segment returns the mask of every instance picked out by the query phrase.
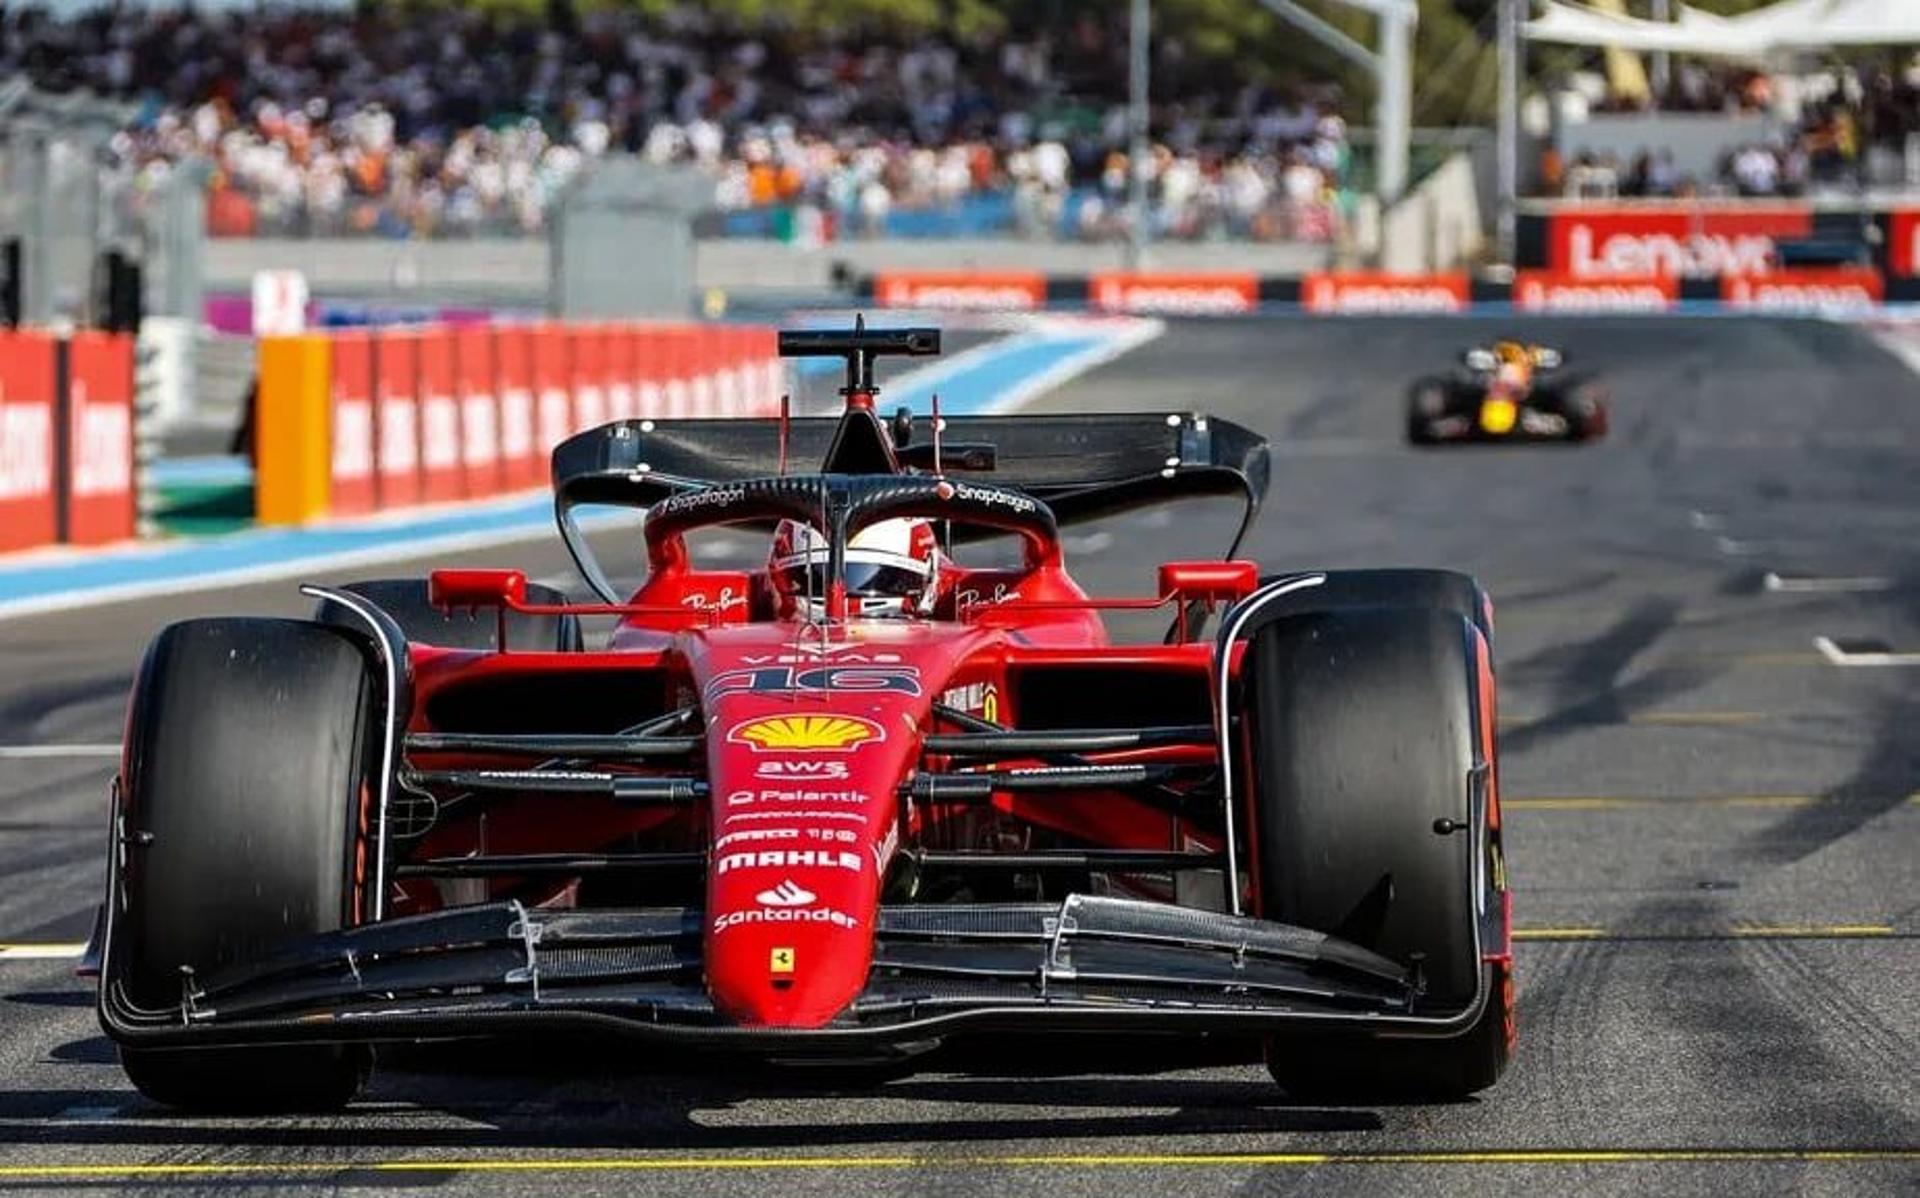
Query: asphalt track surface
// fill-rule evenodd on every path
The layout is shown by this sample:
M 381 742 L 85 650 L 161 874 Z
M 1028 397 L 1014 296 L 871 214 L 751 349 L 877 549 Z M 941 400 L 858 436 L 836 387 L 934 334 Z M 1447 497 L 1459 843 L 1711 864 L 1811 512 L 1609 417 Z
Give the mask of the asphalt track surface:
M 1920 1171 L 1920 668 L 1836 666 L 1814 638 L 1920 651 L 1920 380 L 1856 329 L 1813 321 L 1561 320 L 1529 329 L 1604 370 L 1615 392 L 1614 437 L 1586 449 L 1415 451 L 1400 445 L 1400 400 L 1408 379 L 1497 327 L 1486 321 L 1177 322 L 1163 338 L 1055 393 L 1048 406 L 1198 408 L 1247 423 L 1275 439 L 1275 486 L 1250 548 L 1269 567 L 1430 563 L 1474 570 L 1495 595 L 1510 854 L 1518 901 L 1521 1044 L 1516 1065 L 1491 1093 L 1445 1107 L 1294 1105 L 1235 1047 L 1104 1041 L 958 1045 L 891 1076 L 652 1058 L 597 1046 L 419 1052 L 389 1063 L 364 1103 L 339 1119 L 209 1120 L 166 1114 L 128 1091 L 68 961 L 0 959 L 0 1188 L 455 1190 L 822 1194 L 1450 1193 L 1527 1189 L 1556 1193 L 1915 1193 Z M 290 587 L 278 584 L 0 622 L 0 746 L 112 743 L 139 646 L 164 622 L 201 613 L 300 611 Z M 0 944 L 78 940 L 99 890 L 108 759 L 0 756 Z M 1203 550 L 1219 515 L 1158 514 L 1075 535 L 1069 549 L 1097 587 L 1145 591 L 1158 556 Z M 557 547 L 539 542 L 471 556 L 553 577 L 566 569 Z

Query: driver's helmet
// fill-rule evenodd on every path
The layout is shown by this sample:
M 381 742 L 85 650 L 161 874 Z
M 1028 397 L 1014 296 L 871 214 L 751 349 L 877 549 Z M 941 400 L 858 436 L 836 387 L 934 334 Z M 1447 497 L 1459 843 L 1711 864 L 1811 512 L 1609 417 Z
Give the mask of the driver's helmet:
M 1530 348 L 1523 344 L 1513 341 L 1500 341 L 1493 347 L 1497 363 L 1494 373 L 1495 385 L 1518 389 L 1527 386 L 1532 374 L 1533 358 Z
M 931 523 L 923 519 L 899 518 L 872 523 L 849 539 L 845 551 L 845 576 L 849 614 L 870 617 L 906 617 L 930 613 L 938 593 L 938 550 Z M 775 591 L 804 614 L 815 617 L 823 612 L 830 578 L 830 545 L 827 537 L 804 522 L 783 519 L 775 532 L 767 574 Z

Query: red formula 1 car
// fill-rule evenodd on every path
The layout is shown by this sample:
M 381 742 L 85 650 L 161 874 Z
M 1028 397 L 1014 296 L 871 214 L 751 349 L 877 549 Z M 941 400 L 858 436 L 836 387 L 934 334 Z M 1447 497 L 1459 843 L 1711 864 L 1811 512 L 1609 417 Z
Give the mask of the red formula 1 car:
M 195 619 L 163 630 L 139 669 L 112 807 L 112 859 L 98 947 L 99 1014 L 136 1086 L 155 1100 L 192 1107 L 326 1108 L 358 1093 L 380 1042 L 582 1031 L 787 1057 L 904 1053 L 966 1033 L 1223 1033 L 1262 1041 L 1273 1074 L 1296 1095 L 1459 1095 L 1493 1083 L 1513 1041 L 1509 920 L 1496 783 L 1489 603 L 1465 575 L 1422 569 L 1262 573 L 1250 560 L 1167 561 L 1134 598 L 1089 598 L 1065 569 L 1060 525 L 1182 495 L 1239 495 L 1251 521 L 1267 483 L 1266 443 L 1231 422 L 1171 413 L 936 419 L 875 415 L 874 357 L 937 352 L 936 330 L 786 333 L 783 353 L 847 358 L 846 412 L 836 420 L 622 421 L 573 437 L 553 454 L 559 525 L 600 604 L 571 606 L 510 570 L 440 570 L 427 579 L 305 589 L 320 601 L 314 619 Z M 645 584 L 629 596 L 610 585 L 574 518 L 579 504 L 644 507 Z M 696 569 L 688 534 L 726 524 L 770 533 L 765 571 Z M 1163 643 L 1111 644 L 1107 613 L 1157 608 L 1172 626 Z M 1018 542 L 1011 568 L 964 569 L 949 551 L 986 534 Z M 583 646 L 582 616 L 617 620 L 604 645 Z
M 1508 340 L 1466 350 L 1454 375 L 1422 378 L 1411 387 L 1407 408 L 1408 439 L 1415 444 L 1526 441 L 1584 442 L 1605 436 L 1610 412 L 1605 388 L 1592 376 L 1564 373 L 1564 357 L 1557 349 Z

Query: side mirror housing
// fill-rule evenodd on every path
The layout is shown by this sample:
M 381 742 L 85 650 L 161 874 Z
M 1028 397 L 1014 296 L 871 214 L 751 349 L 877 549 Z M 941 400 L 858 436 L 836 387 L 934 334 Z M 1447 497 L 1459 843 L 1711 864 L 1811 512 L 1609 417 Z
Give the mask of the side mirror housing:
M 1497 367 L 1498 363 L 1494 354 L 1489 350 L 1482 348 L 1466 350 L 1462 357 L 1462 362 L 1468 369 L 1481 372 L 1492 371 Z
M 1544 347 L 1535 348 L 1533 356 L 1535 365 L 1541 369 L 1549 370 L 1559 368 L 1564 362 L 1564 355 L 1560 350 Z
M 1232 603 L 1252 593 L 1258 585 L 1258 564 L 1250 561 L 1238 560 L 1222 561 L 1166 562 L 1159 567 L 1159 595 L 1164 599 L 1178 597 L 1188 601 Z
M 429 603 L 440 609 L 489 607 L 498 608 L 518 608 L 526 604 L 526 577 L 521 571 L 500 569 L 440 569 L 430 573 L 428 585 Z

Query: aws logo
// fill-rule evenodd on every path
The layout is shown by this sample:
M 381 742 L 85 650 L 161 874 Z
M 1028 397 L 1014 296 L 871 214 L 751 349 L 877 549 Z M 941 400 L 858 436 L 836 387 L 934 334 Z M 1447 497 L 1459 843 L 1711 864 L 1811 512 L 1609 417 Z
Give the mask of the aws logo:
M 792 715 L 760 718 L 736 726 L 727 733 L 729 743 L 746 745 L 758 752 L 791 750 L 850 751 L 865 743 L 882 741 L 885 735 L 879 724 L 861 717 L 837 715 Z

